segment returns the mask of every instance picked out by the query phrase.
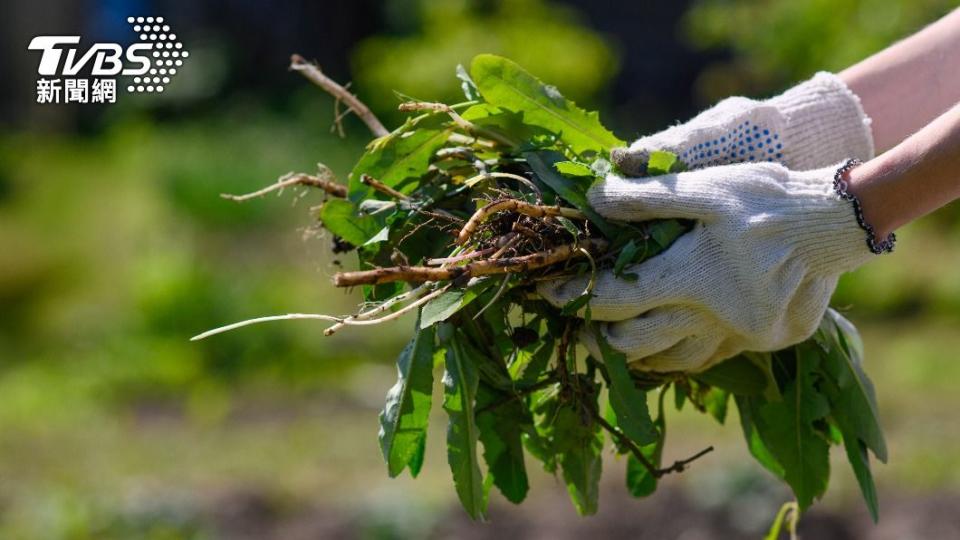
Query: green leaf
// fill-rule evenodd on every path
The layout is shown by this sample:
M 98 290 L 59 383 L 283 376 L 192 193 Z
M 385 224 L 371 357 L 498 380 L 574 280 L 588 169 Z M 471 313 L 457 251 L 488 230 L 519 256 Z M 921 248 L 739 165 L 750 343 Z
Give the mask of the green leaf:
M 561 309 L 561 314 L 567 316 L 571 316 L 577 313 L 588 304 L 592 297 L 591 293 L 587 292 L 567 302 Z
M 593 423 L 594 428 L 584 424 L 578 414 L 565 406 L 566 413 L 557 421 L 564 424 L 561 429 L 573 428 L 576 432 L 570 434 L 575 444 L 569 445 L 561 455 L 559 462 L 569 495 L 578 513 L 583 516 L 595 514 L 598 509 L 599 487 L 602 468 L 603 435 L 596 423 Z
M 551 473 L 559 465 L 571 499 L 580 515 L 589 515 L 596 512 L 599 493 L 599 482 L 602 470 L 603 434 L 599 425 L 588 411 L 596 412 L 598 408 L 599 385 L 583 375 L 575 375 L 571 383 L 578 390 L 578 400 L 561 399 L 555 386 L 535 394 L 535 401 L 532 408 L 535 412 L 536 437 L 525 438 L 526 448 L 543 463 L 546 470 Z
M 783 467 L 777 460 L 761 439 L 754 421 L 762 403 L 761 398 L 751 398 L 743 396 L 735 396 L 735 401 L 737 405 L 745 440 L 752 456 L 765 468 L 777 477 L 782 479 L 785 473 Z
M 862 494 L 871 516 L 875 524 L 878 520 L 879 514 L 879 505 L 877 492 L 870 468 L 868 451 L 866 446 L 859 439 L 853 438 L 849 438 L 845 434 L 844 441 L 845 453 L 857 479 Z
M 672 152 L 660 151 L 655 151 L 650 154 L 647 166 L 647 176 L 657 176 L 672 173 L 679 162 L 678 156 Z
M 633 263 L 638 251 L 638 247 L 632 238 L 620 251 L 614 265 L 613 271 L 615 276 L 621 276 L 627 265 Z
M 553 219 L 557 220 L 564 228 L 567 232 L 571 234 L 574 238 L 578 238 L 580 236 L 580 232 L 575 225 L 572 220 L 563 216 L 555 216 Z
M 816 336 L 820 342 L 821 369 L 832 384 L 826 386 L 827 396 L 831 404 L 832 415 L 836 420 L 841 430 L 863 441 L 881 462 L 887 462 L 887 449 L 879 419 L 874 386 L 862 368 L 862 360 L 855 346 L 847 346 L 849 342 L 859 342 L 859 337 L 852 325 L 833 310 L 828 310 Z
M 618 424 L 625 435 L 640 445 L 655 443 L 659 437 L 657 430 L 650 416 L 647 404 L 646 393 L 637 388 L 629 372 L 625 355 L 613 349 L 606 341 L 598 327 L 594 327 L 596 339 L 609 377 L 609 398 L 611 405 L 617 416 Z
M 633 454 L 629 452 L 627 464 L 626 481 L 629 493 L 635 497 L 645 497 L 651 495 L 657 488 L 658 480 Z M 641 454 L 656 467 L 661 467 L 662 457 L 666 434 L 666 425 L 664 411 L 664 400 L 666 391 L 662 388 L 658 401 L 658 415 L 654 423 L 659 433 L 657 442 L 641 446 Z
M 554 351 L 554 345 L 555 341 L 552 336 L 548 335 L 544 337 L 544 342 L 537 350 L 524 367 L 517 381 L 522 385 L 527 386 L 533 384 L 540 379 L 546 370 Z
M 362 156 L 350 174 L 349 187 L 349 200 L 355 203 L 372 196 L 372 189 L 359 180 L 364 173 L 395 189 L 407 194 L 415 188 L 413 183 L 402 185 L 405 180 L 419 177 L 426 173 L 435 151 L 445 144 L 451 132 L 448 128 L 437 128 L 433 129 L 422 127 L 413 131 L 375 141 Z
M 588 151 L 609 153 L 611 149 L 626 144 L 601 125 L 597 112 L 588 112 L 579 108 L 571 101 L 563 97 L 555 87 L 546 85 L 515 63 L 505 58 L 488 54 L 482 54 L 474 57 L 471 68 L 471 75 L 484 99 L 493 105 L 515 111 L 523 111 L 525 123 L 542 127 L 558 134 L 578 155 Z
M 587 201 L 585 188 L 571 179 L 557 173 L 554 168 L 555 164 L 564 160 L 563 155 L 552 151 L 540 151 L 538 152 L 527 152 L 522 154 L 539 179 L 571 205 L 583 212 L 598 229 L 606 236 L 610 238 L 616 237 L 619 230 L 594 211 Z
M 478 393 L 477 408 L 484 411 L 477 414 L 477 422 L 479 430 L 479 438 L 483 445 L 483 456 L 494 484 L 507 500 L 517 504 L 523 501 L 529 489 L 529 485 L 524 460 L 522 434 L 532 429 L 532 424 L 527 410 L 522 400 L 510 399 L 510 395 L 495 391 L 487 385 L 481 385 Z
M 432 327 L 417 331 L 397 359 L 398 381 L 388 393 L 385 406 L 379 417 L 380 423 L 379 439 L 381 449 L 391 477 L 399 475 L 405 467 L 409 466 L 412 475 L 416 476 L 420 468 L 426 435 L 432 398 L 433 375 L 434 333 Z
M 563 175 L 577 177 L 588 177 L 592 178 L 595 176 L 592 168 L 585 164 L 572 161 L 562 161 L 554 164 L 554 168 Z
M 649 225 L 649 234 L 660 247 L 662 251 L 669 247 L 680 236 L 688 231 L 689 227 L 676 220 L 670 219 L 668 220 L 659 220 Z
M 356 214 L 354 205 L 349 201 L 341 199 L 331 199 L 323 204 L 320 213 L 320 219 L 324 227 L 331 232 L 356 246 L 360 246 L 364 244 L 380 230 L 381 226 L 373 219 L 369 217 L 361 217 Z
M 487 502 L 487 494 L 477 456 L 477 443 L 479 435 L 475 417 L 475 408 L 479 377 L 463 348 L 462 337 L 455 328 L 446 328 L 441 333 L 445 336 L 446 354 L 445 371 L 443 379 L 444 391 L 443 406 L 449 417 L 447 436 L 448 461 L 451 469 L 457 494 L 464 508 L 473 519 L 484 519 Z
M 493 280 L 485 279 L 466 289 L 456 289 L 447 291 L 425 304 L 421 310 L 421 327 L 427 327 L 446 320 L 454 314 L 468 305 L 493 285 Z
M 792 488 L 802 511 L 809 507 L 815 498 L 819 498 L 826 489 L 829 478 L 829 443 L 814 429 L 814 423 L 824 419 L 830 414 L 830 407 L 826 397 L 819 393 L 814 384 L 814 373 L 819 359 L 811 344 L 805 343 L 794 348 L 797 361 L 796 378 L 787 384 L 781 401 L 763 404 L 753 419 L 762 440 L 771 453 L 783 467 L 785 480 Z
M 727 412 L 730 392 L 721 388 L 714 387 L 709 389 L 702 398 L 703 404 L 707 412 L 720 424 L 724 424 Z
M 875 522 L 878 518 L 878 503 L 876 489 L 870 470 L 868 448 L 883 462 L 887 457 L 887 448 L 879 422 L 873 385 L 862 368 L 859 353 L 863 347 L 858 347 L 859 337 L 852 325 L 832 310 L 828 310 L 815 337 L 819 346 L 820 368 L 825 380 L 822 386 L 831 406 L 831 415 L 842 436 L 847 458 L 854 472 L 865 501 Z
M 767 385 L 767 378 L 763 371 L 756 365 L 744 356 L 738 356 L 722 362 L 702 372 L 693 375 L 694 379 L 714 387 L 723 389 L 738 395 L 753 396 L 762 395 Z

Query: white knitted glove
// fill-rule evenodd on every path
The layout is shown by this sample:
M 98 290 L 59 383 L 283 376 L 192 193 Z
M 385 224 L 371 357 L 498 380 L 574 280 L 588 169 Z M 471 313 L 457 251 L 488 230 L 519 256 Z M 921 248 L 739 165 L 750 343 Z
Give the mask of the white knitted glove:
M 822 71 L 809 80 L 772 99 L 758 101 L 741 97 L 728 98 L 687 122 L 639 139 L 626 149 L 614 149 L 611 159 L 625 175 L 642 176 L 650 152 L 659 150 L 673 152 L 691 169 L 743 162 L 776 161 L 794 170 L 807 170 L 826 166 L 848 158 L 857 158 L 865 162 L 873 157 L 874 149 L 869 119 L 864 112 L 859 100 L 836 75 Z
M 662 253 L 625 271 L 638 275 L 635 281 L 622 280 L 609 271 L 598 274 L 590 303 L 592 319 L 604 322 L 599 329 L 613 348 L 624 353 L 635 368 L 656 371 L 699 371 L 743 351 L 775 351 L 811 336 L 821 320 L 841 273 L 854 269 L 872 257 L 852 205 L 834 192 L 833 177 L 840 165 L 797 173 L 775 163 L 731 165 L 648 178 L 622 178 L 613 174 L 587 191 L 590 204 L 602 215 L 613 220 L 640 221 L 661 218 L 696 219 L 695 227 Z M 564 282 L 546 282 L 537 287 L 541 297 L 560 307 L 583 292 L 587 276 Z M 586 331 L 583 340 L 595 355 L 598 349 Z

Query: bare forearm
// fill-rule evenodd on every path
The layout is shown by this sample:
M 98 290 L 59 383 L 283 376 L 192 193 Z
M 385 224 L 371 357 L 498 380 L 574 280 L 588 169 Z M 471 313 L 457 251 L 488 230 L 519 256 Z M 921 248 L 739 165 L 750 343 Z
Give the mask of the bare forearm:
M 860 98 L 866 113 L 873 119 L 872 128 L 877 153 L 888 150 L 944 112 L 960 100 L 960 8 L 928 27 L 843 71 L 840 76 L 851 90 Z
M 849 179 L 849 188 L 861 201 L 866 221 L 876 229 L 877 237 L 882 238 L 895 229 L 935 210 L 960 197 L 960 103 L 890 150 L 850 172 Z

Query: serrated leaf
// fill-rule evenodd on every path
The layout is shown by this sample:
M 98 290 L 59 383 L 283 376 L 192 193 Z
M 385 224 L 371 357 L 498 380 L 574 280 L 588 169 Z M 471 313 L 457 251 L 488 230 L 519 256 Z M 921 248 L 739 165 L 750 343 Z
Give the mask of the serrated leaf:
M 324 227 L 331 232 L 356 246 L 360 246 L 364 244 L 380 230 L 381 225 L 371 218 L 356 216 L 355 207 L 351 202 L 341 199 L 331 199 L 323 204 L 319 217 Z
M 596 512 L 599 493 L 599 482 L 602 470 L 603 433 L 600 426 L 584 409 L 598 411 L 599 384 L 578 374 L 572 383 L 580 390 L 580 402 L 561 399 L 555 386 L 535 394 L 532 409 L 535 413 L 536 440 L 532 437 L 524 440 L 529 451 L 544 463 L 545 469 L 549 472 L 560 469 L 570 497 L 578 513 L 582 515 L 589 515 Z
M 577 177 L 589 177 L 591 178 L 595 176 L 592 168 L 585 164 L 572 161 L 562 161 L 554 164 L 554 168 L 563 175 Z
M 581 516 L 592 515 L 598 511 L 599 485 L 602 469 L 603 433 L 597 428 L 591 431 L 584 426 L 580 430 L 584 435 L 579 445 L 568 447 L 561 455 L 559 462 L 567 487 L 568 493 L 577 511 Z M 569 414 L 565 417 L 570 418 L 573 414 Z
M 529 489 L 529 485 L 524 460 L 522 434 L 532 429 L 529 414 L 522 400 L 508 399 L 510 395 L 495 391 L 488 386 L 481 384 L 478 394 L 477 408 L 483 411 L 477 415 L 479 438 L 483 445 L 483 456 L 493 483 L 508 501 L 518 504 L 523 501 Z
M 562 96 L 555 87 L 546 85 L 514 62 L 502 57 L 482 53 L 474 58 L 471 67 L 471 75 L 484 99 L 493 105 L 515 111 L 523 111 L 525 123 L 542 127 L 557 134 L 578 154 L 591 151 L 609 153 L 610 149 L 626 144 L 601 125 L 597 112 L 587 112 Z
M 606 341 L 599 329 L 595 327 L 595 336 L 610 380 L 608 389 L 610 403 L 617 416 L 618 425 L 625 435 L 640 445 L 655 443 L 658 439 L 658 433 L 649 414 L 646 397 L 646 393 L 637 388 L 629 372 L 625 355 L 613 349 Z
M 454 329 L 443 332 L 447 335 L 445 370 L 443 379 L 444 391 L 443 407 L 448 414 L 447 445 L 448 459 L 458 497 L 467 513 L 474 519 L 484 519 L 487 503 L 487 492 L 479 464 L 477 453 L 477 444 L 479 432 L 475 417 L 475 407 L 479 378 L 475 368 L 463 349 L 462 336 Z
M 432 327 L 417 331 L 397 359 L 398 381 L 388 392 L 385 406 L 379 417 L 380 425 L 379 440 L 383 456 L 387 464 L 389 476 L 395 477 L 409 466 L 412 475 L 416 477 L 421 465 L 432 399 L 434 342 L 434 332 Z
M 751 396 L 762 395 L 767 385 L 767 378 L 763 371 L 756 365 L 744 356 L 738 356 L 722 362 L 702 372 L 693 375 L 694 379 L 714 387 L 723 389 L 738 395 Z
M 753 419 L 763 443 L 784 469 L 784 479 L 791 486 L 802 512 L 825 492 L 829 478 L 829 444 L 814 428 L 814 423 L 827 417 L 831 411 L 828 401 L 815 387 L 813 373 L 819 360 L 811 345 L 802 344 L 794 348 L 797 356 L 797 367 L 796 378 L 787 384 L 781 401 L 763 404 Z

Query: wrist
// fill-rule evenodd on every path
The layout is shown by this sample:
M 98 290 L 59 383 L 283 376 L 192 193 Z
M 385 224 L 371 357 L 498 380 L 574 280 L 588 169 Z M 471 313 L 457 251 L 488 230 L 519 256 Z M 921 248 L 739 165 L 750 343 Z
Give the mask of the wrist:
M 859 200 L 864 222 L 872 226 L 877 241 L 888 237 L 895 229 L 904 224 L 898 216 L 896 200 L 886 196 L 890 187 L 896 184 L 902 175 L 902 172 L 890 167 L 885 167 L 877 160 L 872 160 L 847 172 L 846 177 L 848 192 Z

